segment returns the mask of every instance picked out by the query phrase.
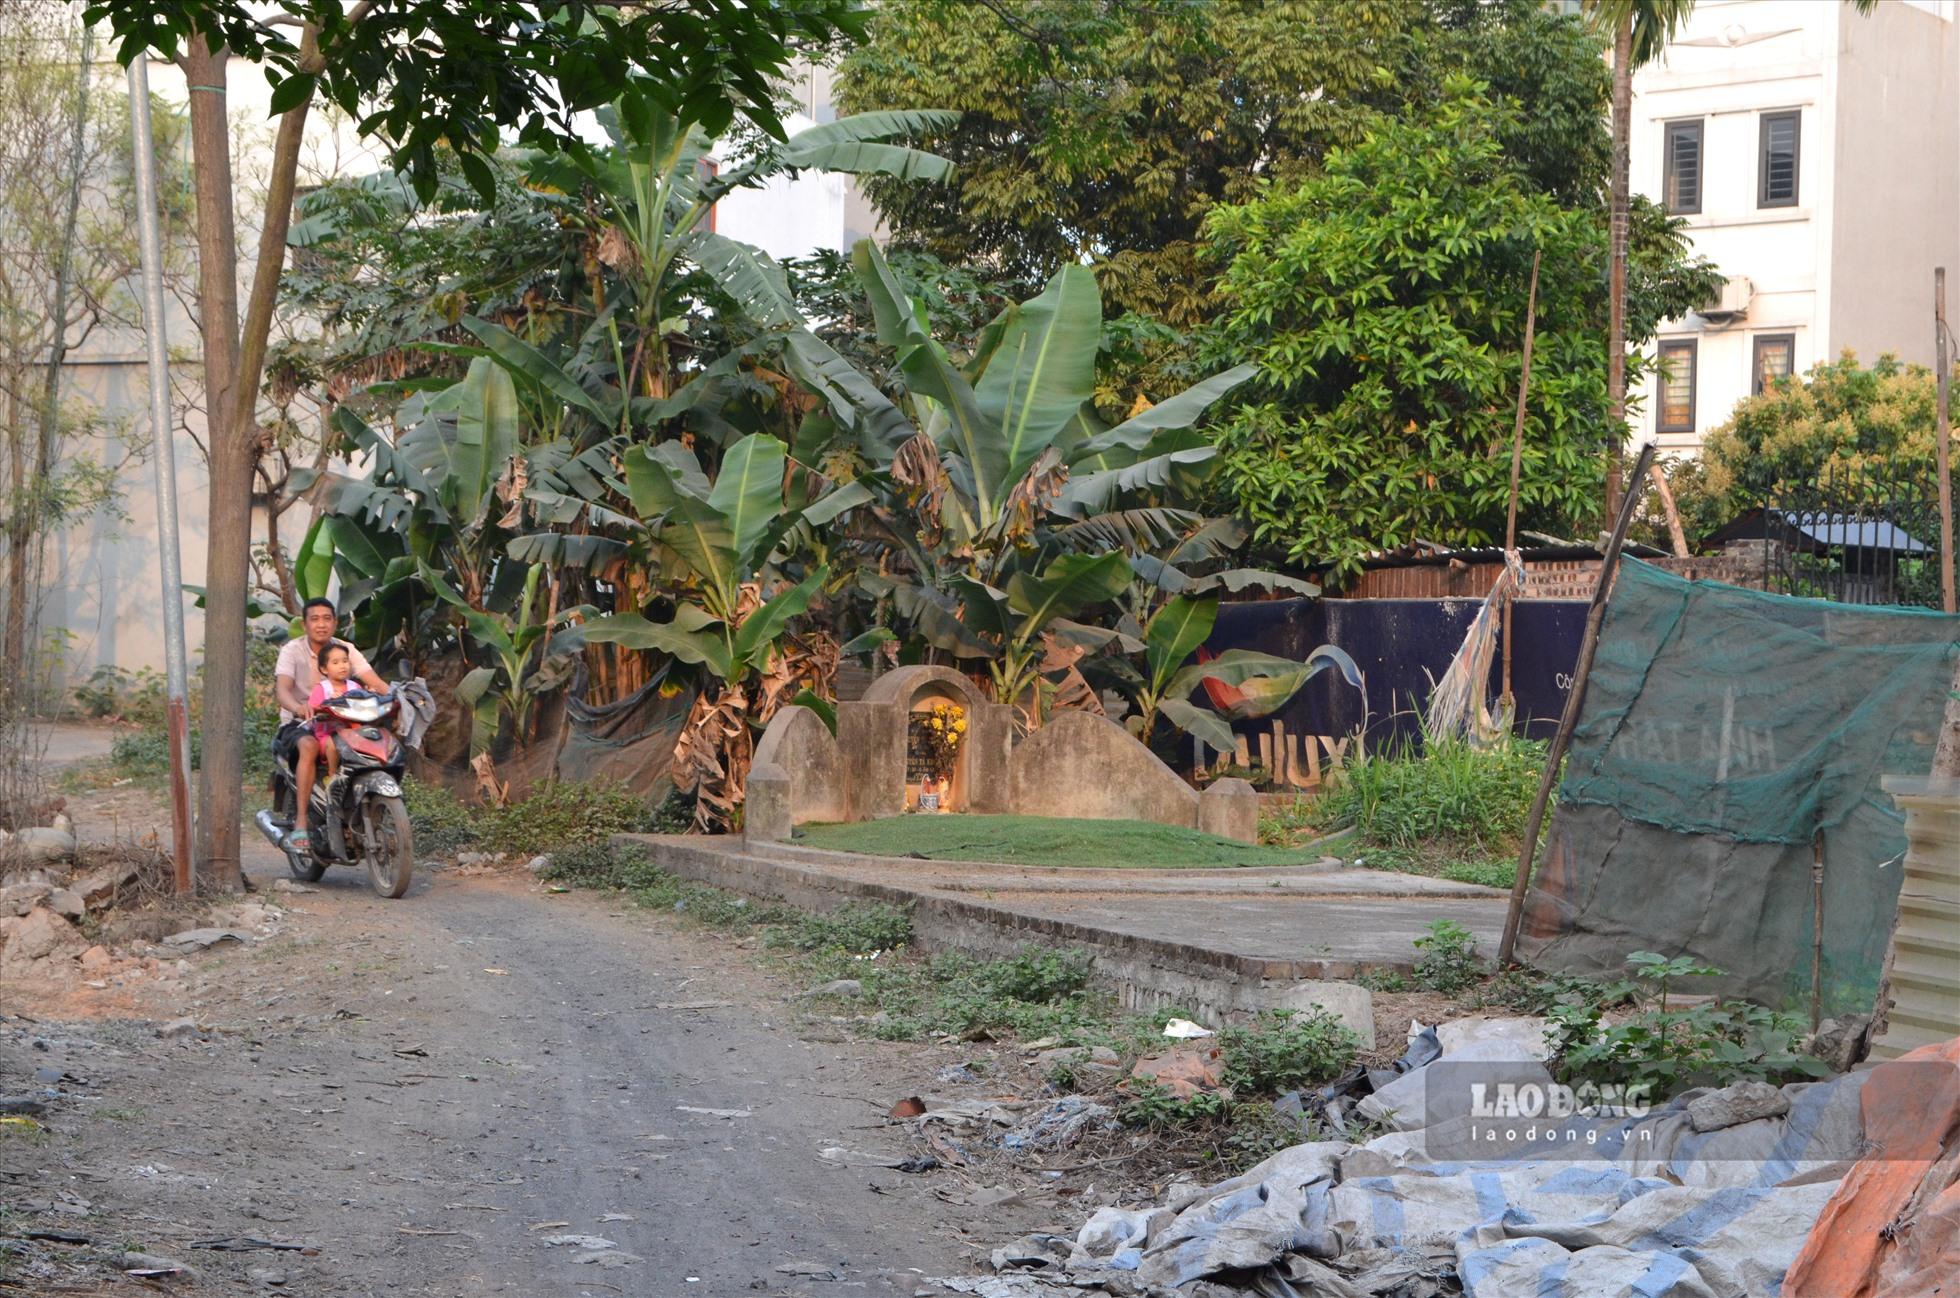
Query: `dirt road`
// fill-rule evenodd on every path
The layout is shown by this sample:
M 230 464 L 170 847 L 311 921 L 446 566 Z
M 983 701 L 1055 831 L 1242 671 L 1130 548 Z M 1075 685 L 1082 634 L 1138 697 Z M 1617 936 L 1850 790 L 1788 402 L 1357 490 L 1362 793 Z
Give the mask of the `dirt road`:
M 0 1138 L 1 1236 L 54 1226 L 89 1242 L 55 1247 L 105 1266 L 128 1248 L 193 1267 L 195 1294 L 291 1292 L 313 1295 L 916 1294 L 927 1276 L 969 1271 L 978 1255 L 1055 1212 L 1055 1203 L 968 1209 L 956 1174 L 905 1175 L 860 1157 L 915 1152 L 884 1108 L 983 1048 L 815 1040 L 843 1034 L 821 1021 L 799 1022 L 792 991 L 754 969 L 730 944 L 588 894 L 548 894 L 527 876 L 435 874 L 401 902 L 380 901 L 343 870 L 304 895 L 268 894 L 291 910 L 275 937 L 198 956 L 185 1012 L 203 1029 L 162 1038 L 154 1021 L 0 1021 L 0 1093 L 20 1094 L 40 1068 L 63 1075 L 41 1131 Z M 230 1238 L 304 1245 L 318 1252 L 195 1247 Z M 44 1293 L 17 1262 L 1 1282 Z

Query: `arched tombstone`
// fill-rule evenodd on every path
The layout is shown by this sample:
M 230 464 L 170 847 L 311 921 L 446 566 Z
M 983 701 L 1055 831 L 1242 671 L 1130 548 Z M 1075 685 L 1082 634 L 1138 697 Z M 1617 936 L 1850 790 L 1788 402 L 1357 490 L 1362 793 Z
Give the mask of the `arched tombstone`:
M 915 805 L 925 767 L 918 737 L 936 702 L 959 707 L 968 726 L 956 752 L 947 808 L 989 814 L 1008 810 L 1008 758 L 1012 743 L 1011 708 L 988 701 L 966 676 L 948 667 L 908 665 L 884 674 L 867 689 L 862 699 L 837 705 L 839 746 L 844 757 L 846 798 L 851 820 L 897 816 Z

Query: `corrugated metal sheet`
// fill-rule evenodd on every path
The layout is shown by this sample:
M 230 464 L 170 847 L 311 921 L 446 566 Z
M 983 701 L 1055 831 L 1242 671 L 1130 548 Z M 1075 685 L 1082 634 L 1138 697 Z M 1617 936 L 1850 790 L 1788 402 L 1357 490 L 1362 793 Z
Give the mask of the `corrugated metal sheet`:
M 1937 793 L 1927 780 L 1888 780 L 1885 785 L 1905 811 L 1908 848 L 1889 963 L 1892 1004 L 1883 1035 L 1872 1043 L 1871 1058 L 1892 1059 L 1920 1046 L 1960 1036 L 1960 784 L 1946 782 Z

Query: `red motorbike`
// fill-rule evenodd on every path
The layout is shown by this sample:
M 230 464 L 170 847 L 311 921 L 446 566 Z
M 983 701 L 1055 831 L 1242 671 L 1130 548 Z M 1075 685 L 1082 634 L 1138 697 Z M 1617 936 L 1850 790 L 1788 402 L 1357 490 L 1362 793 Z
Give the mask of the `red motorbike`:
M 324 779 L 325 759 L 320 760 L 310 802 L 309 823 L 315 828 L 309 848 L 286 847 L 286 834 L 296 822 L 297 780 L 291 755 L 274 756 L 273 809 L 260 811 L 254 819 L 264 836 L 285 853 L 293 876 L 307 882 L 317 881 L 332 864 L 364 866 L 377 894 L 398 899 L 409 890 L 413 867 L 412 833 L 401 786 L 407 752 L 393 725 L 401 704 L 395 694 L 353 689 L 322 704 L 323 711 L 341 723 L 331 735 L 340 768 L 331 781 Z

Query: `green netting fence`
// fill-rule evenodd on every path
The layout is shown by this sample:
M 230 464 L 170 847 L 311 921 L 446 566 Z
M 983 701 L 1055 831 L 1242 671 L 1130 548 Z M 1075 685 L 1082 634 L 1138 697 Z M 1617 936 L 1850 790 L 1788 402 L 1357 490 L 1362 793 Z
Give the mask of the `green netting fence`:
M 1882 776 L 1927 774 L 1960 646 L 1960 618 L 1914 610 L 1828 603 L 1682 579 L 1629 559 L 1616 581 L 1542 859 L 1528 902 L 1519 954 L 1542 967 L 1597 973 L 1617 972 L 1635 949 L 1690 955 L 1728 972 L 1718 989 L 1796 1008 L 1809 1005 L 1814 925 L 1822 914 L 1823 1013 L 1866 1011 L 1872 1007 L 1896 906 L 1905 841 L 1902 816 L 1879 786 Z M 1822 841 L 1821 907 L 1813 880 L 1813 849 Z

